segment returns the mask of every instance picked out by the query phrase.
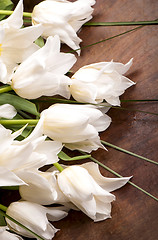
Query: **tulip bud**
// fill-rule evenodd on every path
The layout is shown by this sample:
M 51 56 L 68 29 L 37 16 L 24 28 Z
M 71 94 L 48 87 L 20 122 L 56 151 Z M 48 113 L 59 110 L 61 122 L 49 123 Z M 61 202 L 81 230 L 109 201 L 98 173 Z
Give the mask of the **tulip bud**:
M 47 208 L 35 203 L 24 201 L 18 201 L 20 202 L 15 202 L 11 203 L 6 212 L 6 214 L 13 218 L 28 228 L 35 233 L 42 237 L 46 240 L 51 240 L 54 236 L 57 231 L 58 231 L 48 220 L 48 219 L 52 221 L 57 221 L 67 216 L 66 208 L 62 207 L 55 208 Z M 16 224 L 7 218 L 6 219 L 9 228 L 22 235 L 30 238 L 35 236 L 33 234 Z
M 116 106 L 114 105 L 120 105 L 120 103 L 119 96 L 122 95 L 127 88 L 135 84 L 135 83 L 122 75 L 126 73 L 132 64 L 132 58 L 128 63 L 124 65 L 124 64 L 112 62 L 102 62 L 88 65 L 81 68 L 72 76 L 72 83 L 70 87 L 70 91 L 74 99 L 80 102 L 93 103 L 95 104 L 103 102 L 104 98 L 109 104 Z
M 13 75 L 12 80 L 12 87 L 16 93 L 20 96 L 24 98 L 30 99 L 34 99 L 44 95 L 47 96 L 52 96 L 58 94 L 68 98 L 70 97 L 69 87 L 67 86 L 71 84 L 71 79 L 65 75 L 70 69 L 76 61 L 76 57 L 72 54 L 60 53 L 60 41 L 58 36 L 53 37 L 49 37 L 45 45 L 29 57 L 23 62 L 19 66 L 16 71 Z
M 82 40 L 78 37 L 76 33 L 81 27 L 81 26 L 92 18 L 91 13 L 92 15 L 93 9 L 90 7 L 95 4 L 95 0 L 78 0 L 74 2 L 70 2 L 65 0 L 60 1 L 58 0 L 49 0 L 47 1 L 43 1 L 34 7 L 32 14 L 32 22 L 33 24 L 37 24 L 41 23 L 43 25 L 44 29 L 43 36 L 45 37 L 58 35 L 63 43 L 65 43 L 71 48 L 75 50 L 79 48 L 79 44 Z
M 100 138 L 99 137 L 98 132 L 103 131 L 108 128 L 111 122 L 111 118 L 104 114 L 98 109 L 94 106 L 85 105 L 65 104 L 55 104 L 50 107 L 42 112 L 40 120 L 35 129 L 35 132 L 40 131 L 52 139 L 63 143 L 68 148 L 72 150 L 77 149 L 88 152 L 98 149 L 100 147 L 104 148 L 100 142 Z
M 79 166 L 76 165 L 68 167 L 59 174 L 57 179 L 59 187 L 65 196 L 77 207 L 92 219 L 96 222 L 97 221 L 104 220 L 111 217 L 111 202 L 115 200 L 115 196 L 112 194 L 110 192 L 119 188 L 126 184 L 129 179 L 131 179 L 127 177 L 123 178 L 106 178 L 101 175 L 97 164 L 90 162 Z

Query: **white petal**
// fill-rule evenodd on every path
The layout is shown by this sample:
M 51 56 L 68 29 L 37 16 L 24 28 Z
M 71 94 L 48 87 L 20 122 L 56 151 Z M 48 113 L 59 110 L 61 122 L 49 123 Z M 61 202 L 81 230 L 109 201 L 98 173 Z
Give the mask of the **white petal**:
M 23 0 L 20 0 L 13 13 L 5 20 L 1 21 L 0 25 L 4 26 L 3 25 L 5 26 L 3 27 L 14 28 L 18 29 L 22 27 L 23 23 Z
M 97 138 L 92 138 L 92 139 L 79 142 L 69 143 L 65 143 L 64 146 L 71 150 L 76 150 L 76 149 L 90 153 L 90 152 L 95 151 L 99 148 L 102 148 L 106 150 L 106 148 L 101 144 L 99 136 L 95 137 Z
M 16 49 L 20 48 L 20 49 L 29 47 L 41 34 L 43 30 L 42 26 L 40 25 L 35 25 L 37 26 L 26 27 L 28 28 L 23 28 L 19 30 L 14 29 L 10 29 L 5 32 L 5 38 L 7 41 L 5 42 L 4 40 L 4 44 L 1 46 L 3 47 L 18 48 Z
M 0 154 L 4 152 L 2 151 L 5 151 L 12 142 L 14 138 L 11 133 L 12 133 L 12 131 L 8 129 L 7 130 L 4 126 L 0 125 L 0 147 L 1 145 L 0 150 Z
M 20 194 L 23 199 L 28 201 L 33 202 L 44 205 L 48 205 L 54 203 L 56 198 L 57 198 L 57 193 L 55 189 L 53 187 L 53 181 L 52 174 L 50 173 L 44 173 L 44 176 L 43 176 L 37 172 L 25 171 L 21 171 L 19 174 L 19 176 L 29 185 L 23 186 L 25 187 L 21 186 L 19 189 Z
M 3 240 L 23 240 L 23 238 L 18 235 L 17 235 L 13 233 L 11 233 L 6 230 L 6 227 L 2 228 L 4 227 L 0 227 L 0 239 Z
M 91 178 L 87 171 L 79 166 L 70 166 L 62 171 L 58 176 L 58 183 L 60 188 L 64 194 L 65 195 L 69 198 L 71 199 L 71 198 L 77 201 L 85 201 L 93 199 L 91 194 L 93 191 L 93 185 L 91 181 Z
M 5 168 L 0 166 L 0 186 L 14 186 L 23 185 L 26 183 L 23 181 L 18 177 L 17 176 L 17 175 Z
M 58 221 L 64 218 L 68 215 L 68 211 L 69 209 L 65 207 L 61 206 L 62 207 L 51 207 L 47 208 L 47 216 L 50 221 Z
M 8 82 L 7 75 L 7 69 L 5 64 L 0 60 L 0 82 L 1 82 L 5 84 L 9 83 Z
M 58 161 L 59 160 L 57 156 L 57 154 L 61 151 L 62 147 L 62 146 L 61 142 L 53 141 L 45 141 L 38 145 L 37 149 L 36 147 L 36 152 L 43 154 L 45 154 L 47 158 L 47 164 L 52 164 Z
M 94 180 L 104 189 L 109 192 L 110 192 L 122 187 L 123 186 L 128 182 L 131 177 L 114 178 L 107 178 L 101 175 L 100 171 L 99 170 L 98 164 L 91 162 L 83 164 L 81 166 L 86 169 L 89 173 L 89 174 L 93 176 Z
M 0 108 L 0 119 L 1 117 L 4 118 L 12 119 L 17 113 L 16 109 L 11 105 L 9 104 L 3 104 L 5 105 L 1 105 Z

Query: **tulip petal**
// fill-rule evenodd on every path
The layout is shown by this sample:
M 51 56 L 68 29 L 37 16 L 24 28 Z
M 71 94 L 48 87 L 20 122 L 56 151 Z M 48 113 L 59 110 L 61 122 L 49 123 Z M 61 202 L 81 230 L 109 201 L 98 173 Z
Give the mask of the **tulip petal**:
M 51 173 L 44 173 L 45 177 L 42 176 L 42 173 L 40 176 L 39 172 L 27 171 L 20 171 L 18 174 L 20 178 L 24 180 L 28 185 L 27 185 L 23 187 L 21 186 L 19 189 L 20 194 L 23 199 L 28 201 L 33 202 L 40 204 L 45 205 L 53 204 L 57 198 L 57 193 L 54 187 L 55 186 L 55 182 L 52 181 L 54 180 Z
M 12 172 L 5 168 L 0 166 L 0 186 L 14 186 L 23 185 L 26 183 L 23 181 Z
M 14 28 L 18 29 L 22 27 L 23 23 L 23 0 L 20 0 L 17 5 L 15 9 L 11 15 L 12 16 L 10 16 L 6 19 L 0 22 L 0 26 L 2 26 L 8 28 L 8 27 L 10 28 Z
M 18 235 L 8 232 L 7 230 L 10 230 L 6 227 L 0 227 L 0 239 L 3 240 L 23 240 L 23 238 Z
M 101 175 L 100 171 L 99 170 L 98 164 L 91 162 L 87 162 L 89 163 L 82 164 L 81 166 L 86 169 L 89 173 L 89 174 L 93 176 L 94 179 L 99 185 L 100 186 L 107 191 L 110 192 L 122 187 L 123 186 L 128 182 L 131 177 L 114 178 L 107 178 Z
M 0 106 L 0 119 L 1 117 L 4 118 L 12 119 L 17 113 L 16 109 L 11 105 L 9 104 L 4 104 Z

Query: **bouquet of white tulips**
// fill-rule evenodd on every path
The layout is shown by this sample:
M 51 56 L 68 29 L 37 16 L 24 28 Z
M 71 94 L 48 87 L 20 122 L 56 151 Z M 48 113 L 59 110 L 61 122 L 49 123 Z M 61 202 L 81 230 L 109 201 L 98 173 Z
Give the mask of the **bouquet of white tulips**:
M 82 40 L 77 35 L 83 24 L 91 19 L 96 0 L 78 0 L 71 2 L 64 0 L 51 0 L 43 1 L 34 7 L 32 14 L 32 26 L 23 27 L 23 1 L 20 0 L 13 13 L 8 17 L 0 21 L 0 115 L 0 187 L 5 188 L 17 187 L 21 198 L 7 206 L 0 204 L 0 219 L 2 223 L 0 227 L 0 240 L 24 239 L 22 237 L 51 240 L 59 230 L 51 223 L 66 217 L 70 209 L 81 211 L 96 222 L 111 218 L 111 203 L 115 200 L 115 196 L 111 192 L 123 186 L 129 181 L 130 177 L 114 178 L 108 178 L 101 175 L 98 164 L 91 161 L 81 164 L 60 164 L 60 160 L 86 159 L 91 158 L 91 152 L 101 148 L 106 149 L 100 139 L 99 132 L 105 131 L 110 125 L 112 120 L 107 113 L 112 106 L 120 106 L 119 96 L 123 94 L 126 89 L 136 83 L 124 76 L 132 64 L 132 58 L 128 63 L 124 64 L 117 62 L 101 62 L 83 66 L 70 78 L 68 73 L 77 60 L 75 53 L 82 54 L 79 44 Z M 39 113 L 38 109 L 39 97 L 52 97 L 53 104 Z M 73 49 L 73 53 L 65 53 L 60 50 L 61 42 Z M 65 153 L 66 148 L 70 150 L 79 150 L 78 155 L 72 158 Z M 62 97 L 56 99 L 56 94 Z

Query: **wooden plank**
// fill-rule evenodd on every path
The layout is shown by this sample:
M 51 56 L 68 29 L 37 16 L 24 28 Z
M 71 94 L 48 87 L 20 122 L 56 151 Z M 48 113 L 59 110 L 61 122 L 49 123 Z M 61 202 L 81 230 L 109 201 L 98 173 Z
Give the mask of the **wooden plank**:
M 95 223 L 81 212 L 70 211 L 68 217 L 61 221 L 54 223 L 54 226 L 61 229 L 54 238 L 54 240 L 81 240 L 85 239 L 92 240 L 153 240 L 157 239 L 158 232 L 157 228 L 158 214 L 158 206 L 157 202 L 132 186 L 127 185 L 123 188 L 115 192 L 117 201 L 112 204 L 112 218 L 98 223 Z M 128 74 L 130 79 L 137 83 L 136 86 L 129 88 L 121 99 L 158 99 L 158 74 L 157 70 L 158 60 L 158 46 L 157 41 L 158 35 L 157 26 L 146 26 L 136 31 L 94 46 L 82 50 L 81 55 L 72 70 L 75 71 L 84 65 L 101 61 L 109 61 L 113 60 L 125 63 L 133 56 L 134 62 Z M 101 134 L 101 138 L 106 141 L 151 159 L 157 161 L 158 151 L 158 118 L 157 116 L 135 112 L 129 112 L 113 109 L 108 112 L 113 121 L 109 129 Z M 129 176 L 133 175 L 132 182 L 138 185 L 155 196 L 158 196 L 157 189 L 157 166 L 139 159 L 117 151 L 108 147 L 109 151 L 99 150 L 93 154 L 94 157 L 123 176 Z M 92 21 L 98 22 L 101 21 L 126 21 L 153 20 L 157 18 L 158 0 L 97 0 Z M 115 35 L 135 27 L 121 27 L 83 27 L 78 36 L 83 40 L 81 46 L 83 47 L 90 44 Z M 122 103 L 123 107 L 143 110 L 158 113 L 158 103 L 148 102 L 150 103 Z M 109 177 L 114 176 L 110 173 L 101 167 L 103 175 Z M 63 47 L 64 51 L 69 48 Z

